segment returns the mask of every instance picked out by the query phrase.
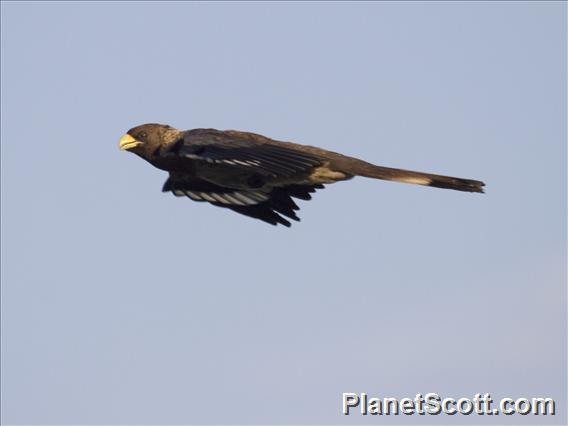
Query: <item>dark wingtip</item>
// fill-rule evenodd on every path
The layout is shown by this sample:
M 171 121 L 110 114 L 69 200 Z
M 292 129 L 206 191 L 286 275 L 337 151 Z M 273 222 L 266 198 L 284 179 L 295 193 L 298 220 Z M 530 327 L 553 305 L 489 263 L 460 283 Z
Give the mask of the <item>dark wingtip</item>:
M 282 224 L 283 225 L 288 228 L 291 227 L 291 222 L 287 220 L 281 216 L 275 213 L 275 221 L 274 225 Z
M 172 185 L 171 180 L 169 177 L 164 183 L 162 188 L 162 192 L 167 192 L 172 190 L 173 189 Z

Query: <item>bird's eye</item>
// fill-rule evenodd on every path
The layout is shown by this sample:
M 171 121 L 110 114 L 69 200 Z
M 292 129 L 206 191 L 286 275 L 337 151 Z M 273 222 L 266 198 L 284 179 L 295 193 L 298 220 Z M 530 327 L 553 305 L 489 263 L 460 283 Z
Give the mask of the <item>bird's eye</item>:
M 139 139 L 146 139 L 147 137 L 147 133 L 145 132 L 143 132 L 139 134 Z

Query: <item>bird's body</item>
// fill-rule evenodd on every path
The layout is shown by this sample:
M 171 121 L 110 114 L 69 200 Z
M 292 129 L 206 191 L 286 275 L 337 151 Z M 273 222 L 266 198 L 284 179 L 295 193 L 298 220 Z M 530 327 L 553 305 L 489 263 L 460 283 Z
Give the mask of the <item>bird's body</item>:
M 299 221 L 295 211 L 299 209 L 292 198 L 311 199 L 310 194 L 328 184 L 358 176 L 431 186 L 470 192 L 483 192 L 484 182 L 472 180 L 377 166 L 358 159 L 315 147 L 273 140 L 258 134 L 230 130 L 200 129 L 181 131 L 161 124 L 146 124 L 131 129 L 121 139 L 119 148 L 132 151 L 158 168 L 169 172 L 169 177 L 162 188 L 164 192 L 170 191 L 177 196 L 186 196 L 196 201 L 205 201 L 269 223 L 290 226 L 290 222 L 282 216 Z

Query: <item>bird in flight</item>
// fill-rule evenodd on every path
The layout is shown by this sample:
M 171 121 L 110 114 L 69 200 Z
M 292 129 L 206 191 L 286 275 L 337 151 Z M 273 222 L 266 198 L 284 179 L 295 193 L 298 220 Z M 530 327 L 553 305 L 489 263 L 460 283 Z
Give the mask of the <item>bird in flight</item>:
M 378 166 L 359 159 L 315 147 L 274 140 L 258 134 L 231 130 L 197 129 L 182 131 L 167 125 L 157 124 L 145 124 L 130 129 L 119 141 L 120 149 L 132 152 L 158 168 L 168 172 L 169 176 L 163 186 L 162 192 L 170 192 L 177 196 L 186 196 L 195 201 L 207 202 L 274 225 L 281 224 L 288 227 L 292 224 L 287 219 L 300 220 L 296 213 L 299 208 L 292 198 L 310 200 L 312 193 L 328 184 L 350 179 L 357 176 L 471 192 L 483 193 L 484 182 L 479 181 Z

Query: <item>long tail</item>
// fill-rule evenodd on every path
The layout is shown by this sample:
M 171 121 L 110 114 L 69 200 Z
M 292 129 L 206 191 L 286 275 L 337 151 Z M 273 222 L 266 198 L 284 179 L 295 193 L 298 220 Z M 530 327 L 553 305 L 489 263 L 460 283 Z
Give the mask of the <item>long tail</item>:
M 357 161 L 351 161 L 348 168 L 350 173 L 361 176 L 378 179 L 414 184 L 450 189 L 461 191 L 483 193 L 485 184 L 480 181 L 460 178 L 433 174 L 412 171 L 378 166 L 356 159 L 351 159 Z

